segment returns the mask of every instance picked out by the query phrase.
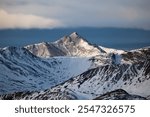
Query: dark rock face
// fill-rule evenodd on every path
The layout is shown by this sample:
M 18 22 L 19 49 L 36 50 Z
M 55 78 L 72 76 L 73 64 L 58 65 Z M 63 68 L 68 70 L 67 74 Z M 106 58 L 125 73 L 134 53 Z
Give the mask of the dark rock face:
M 127 93 L 126 91 L 121 89 L 117 89 L 117 90 L 109 92 L 100 96 L 95 98 L 94 100 L 145 100 L 146 98 L 136 95 L 132 95 Z
M 1 94 L 0 99 L 5 100 L 22 100 L 20 99 L 27 100 L 75 100 L 79 99 L 73 94 L 73 92 L 68 90 L 64 91 L 57 90 L 53 91 L 49 90 L 44 90 L 46 91 L 39 92 L 35 91 L 37 92 L 17 92 L 10 94 L 2 95 Z
M 16 92 L 16 93 L 4 95 L 3 94 L 0 98 L 4 100 L 18 100 L 23 98 L 27 95 L 29 95 L 33 93 L 31 92 Z
M 63 91 L 63 92 L 59 90 L 52 92 L 48 90 L 47 91 L 43 91 L 43 93 L 39 92 L 17 92 L 12 94 L 4 95 L 0 96 L 0 99 L 5 100 L 18 100 L 22 99 L 29 100 L 78 100 L 78 97 L 75 96 L 74 92 L 70 91 Z M 149 99 L 149 97 L 145 97 L 147 98 L 141 96 L 129 94 L 124 90 L 122 89 L 119 89 L 115 90 L 99 96 L 93 99 L 94 100 L 144 100 Z

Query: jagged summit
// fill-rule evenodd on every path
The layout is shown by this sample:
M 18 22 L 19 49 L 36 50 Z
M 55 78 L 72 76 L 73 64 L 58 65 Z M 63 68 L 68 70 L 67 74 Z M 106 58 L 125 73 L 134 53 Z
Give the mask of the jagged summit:
M 68 54 L 66 55 L 73 56 L 88 57 L 99 55 L 103 52 L 104 51 L 102 51 L 97 47 L 88 42 L 87 40 L 80 36 L 77 32 L 74 32 L 68 36 L 65 36 L 59 40 L 55 42 L 55 45 L 66 53 Z
M 72 32 L 74 33 L 70 34 L 70 37 L 76 39 L 74 38 L 80 37 L 78 33 L 76 32 Z
M 65 36 L 58 40 L 52 43 L 43 43 L 37 44 L 26 46 L 27 49 L 32 53 L 37 56 L 47 58 L 47 57 L 56 56 L 72 56 L 85 57 L 89 57 L 99 55 L 104 52 L 97 46 L 96 48 L 96 46 L 91 44 L 85 39 L 80 36 L 77 32 L 74 32 L 68 36 Z
M 68 44 L 73 43 L 76 45 L 79 44 L 80 41 L 85 42 L 87 42 L 87 40 L 80 36 L 77 32 L 74 32 L 69 35 L 63 37 L 55 42 L 56 43 L 62 44 L 66 43 L 70 43 Z M 89 41 L 88 43 L 90 44 Z

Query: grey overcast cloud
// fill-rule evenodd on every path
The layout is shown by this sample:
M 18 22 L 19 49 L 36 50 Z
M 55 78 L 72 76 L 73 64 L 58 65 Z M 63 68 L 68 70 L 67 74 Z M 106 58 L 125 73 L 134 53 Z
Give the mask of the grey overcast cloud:
M 150 0 L 0 0 L 0 29 L 15 28 L 46 28 L 67 27 L 114 27 L 135 28 L 150 29 Z

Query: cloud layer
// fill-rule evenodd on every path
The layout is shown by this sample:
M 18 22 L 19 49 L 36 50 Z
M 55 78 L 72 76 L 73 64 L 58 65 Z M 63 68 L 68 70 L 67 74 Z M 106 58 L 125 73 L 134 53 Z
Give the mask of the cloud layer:
M 39 19 L 46 23 L 44 23 L 37 27 L 47 27 L 51 26 L 50 24 L 53 24 L 52 27 L 58 26 L 60 27 L 64 26 L 71 27 L 87 26 L 100 27 L 128 27 L 150 29 L 150 12 L 149 14 L 150 8 L 150 0 L 10 0 L 1 0 L 0 3 L 0 8 L 3 9 L 8 12 L 7 15 L 13 15 L 11 14 L 18 16 L 25 15 L 26 13 L 26 17 L 29 17 L 29 19 L 35 19 L 30 16 L 35 16 L 38 20 L 32 22 L 40 21 L 39 20 Z M 51 22 L 48 26 L 46 22 Z M 33 15 L 28 15 L 28 14 L 32 14 Z M 0 22 L 1 24 L 1 19 Z
M 38 16 L 35 15 L 25 14 L 18 13 L 14 14 L 9 13 L 3 10 L 0 10 L 0 27 L 1 29 L 14 28 L 52 28 L 57 27 L 62 25 L 59 21 L 51 19 Z

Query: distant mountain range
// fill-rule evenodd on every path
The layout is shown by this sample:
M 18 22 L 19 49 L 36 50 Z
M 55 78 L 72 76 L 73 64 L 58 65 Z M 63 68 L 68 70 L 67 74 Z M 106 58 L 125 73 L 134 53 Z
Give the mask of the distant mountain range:
M 54 42 L 44 42 L 36 44 L 33 44 L 22 47 L 9 47 L 1 48 L 0 51 L 0 99 L 42 99 L 44 100 L 51 99 L 92 99 L 149 99 L 150 95 L 150 47 L 143 48 L 129 51 L 120 50 L 108 48 L 94 44 L 94 45 L 75 32 L 67 36 L 65 36 Z

